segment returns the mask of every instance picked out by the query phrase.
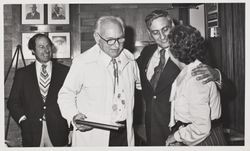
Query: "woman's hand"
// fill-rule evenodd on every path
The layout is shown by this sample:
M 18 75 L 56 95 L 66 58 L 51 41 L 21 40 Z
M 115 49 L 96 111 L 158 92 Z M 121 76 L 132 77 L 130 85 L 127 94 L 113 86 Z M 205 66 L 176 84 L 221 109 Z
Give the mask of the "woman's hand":
M 166 141 L 166 146 L 173 146 L 171 145 L 177 142 L 175 139 L 173 134 L 171 135 L 169 135 Z

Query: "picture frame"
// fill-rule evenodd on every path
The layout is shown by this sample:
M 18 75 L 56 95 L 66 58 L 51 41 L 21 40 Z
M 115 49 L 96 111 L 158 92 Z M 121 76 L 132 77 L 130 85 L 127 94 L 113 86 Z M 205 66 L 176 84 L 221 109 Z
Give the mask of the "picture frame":
M 49 33 L 48 35 L 55 47 L 55 49 L 53 53 L 53 58 L 70 58 L 70 33 L 68 32 L 56 32 L 52 33 Z
M 21 10 L 22 16 L 21 14 L 22 18 L 22 24 L 44 24 L 44 4 L 22 4 L 22 12 Z
M 69 4 L 48 4 L 47 15 L 48 13 L 48 24 L 69 24 Z
M 24 59 L 35 59 L 35 57 L 36 56 L 32 55 L 32 51 L 28 48 L 28 43 L 31 38 L 36 34 L 38 33 L 22 33 L 22 48 Z

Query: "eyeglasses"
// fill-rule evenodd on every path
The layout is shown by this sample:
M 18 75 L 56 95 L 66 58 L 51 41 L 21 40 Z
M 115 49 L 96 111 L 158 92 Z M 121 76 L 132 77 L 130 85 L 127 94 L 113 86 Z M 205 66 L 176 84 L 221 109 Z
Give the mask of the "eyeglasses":
M 118 38 L 112 38 L 107 40 L 105 39 L 97 33 L 101 39 L 105 41 L 108 45 L 114 45 L 116 42 L 116 40 L 119 44 L 125 42 L 125 38 L 124 37 Z

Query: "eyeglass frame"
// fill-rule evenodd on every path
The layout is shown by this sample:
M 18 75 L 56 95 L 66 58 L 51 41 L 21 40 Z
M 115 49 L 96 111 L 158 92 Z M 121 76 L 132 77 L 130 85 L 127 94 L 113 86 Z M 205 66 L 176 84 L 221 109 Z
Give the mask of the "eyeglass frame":
M 105 41 L 108 45 L 112 46 L 113 45 L 117 42 L 118 42 L 118 44 L 126 42 L 125 41 L 125 37 L 115 38 L 108 39 L 108 40 L 104 38 L 98 33 L 97 33 L 101 39 Z M 114 40 L 114 42 L 112 43 L 109 42 L 111 41 Z M 124 41 L 119 41 L 119 40 L 123 40 Z

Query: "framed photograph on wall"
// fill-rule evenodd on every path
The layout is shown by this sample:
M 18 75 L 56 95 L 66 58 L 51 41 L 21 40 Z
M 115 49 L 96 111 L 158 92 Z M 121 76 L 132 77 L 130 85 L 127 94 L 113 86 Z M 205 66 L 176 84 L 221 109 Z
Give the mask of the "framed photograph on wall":
M 49 37 L 52 41 L 55 47 L 55 50 L 53 54 L 53 58 L 70 58 L 70 33 L 68 32 L 61 32 L 59 33 L 49 33 Z
M 69 4 L 48 4 L 48 24 L 69 24 Z
M 31 38 L 32 37 L 36 34 L 38 33 L 22 33 L 22 49 L 24 57 L 24 59 L 35 59 L 35 57 L 36 56 L 32 55 L 32 51 L 28 48 L 28 43 Z
M 22 24 L 44 24 L 44 5 L 42 4 L 22 4 Z

